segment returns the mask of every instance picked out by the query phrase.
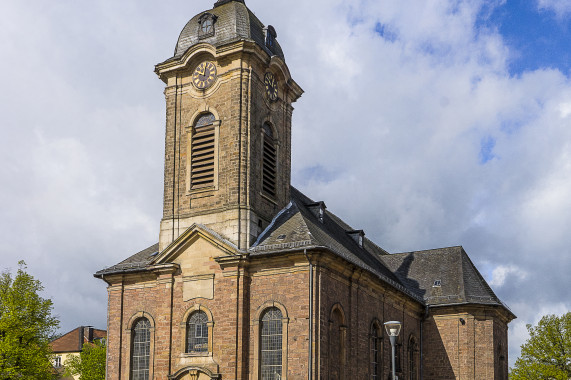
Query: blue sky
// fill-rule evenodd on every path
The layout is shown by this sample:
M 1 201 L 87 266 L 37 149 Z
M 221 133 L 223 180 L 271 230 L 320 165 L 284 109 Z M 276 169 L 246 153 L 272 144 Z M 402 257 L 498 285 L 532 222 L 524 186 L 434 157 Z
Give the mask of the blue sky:
M 563 17 L 554 10 L 549 8 L 539 10 L 537 2 L 528 0 L 510 0 L 492 10 L 491 16 L 486 15 L 486 19 L 482 20 L 482 25 L 498 29 L 504 39 L 506 44 L 512 51 L 512 56 L 509 63 L 509 70 L 512 75 L 519 75 L 523 72 L 546 68 L 555 68 L 568 75 L 571 69 L 571 54 L 569 46 L 571 45 L 571 22 L 568 16 Z
M 277 1 L 245 0 L 262 22 L 275 26 L 291 74 L 306 92 L 295 105 L 292 136 L 292 181 L 295 186 L 358 229 L 390 253 L 462 245 L 498 295 L 519 318 L 510 324 L 510 364 L 514 361 L 527 335 L 525 323 L 537 323 L 543 314 L 571 311 L 568 292 L 571 267 L 571 72 L 571 2 L 567 0 L 508 1 L 492 0 L 299 0 Z M 213 0 L 155 2 L 147 0 L 81 2 L 66 0 L 5 0 L 0 3 L 0 68 L 4 74 L 0 79 L 0 179 L 0 228 L 2 268 L 15 269 L 20 258 L 25 260 L 31 273 L 42 281 L 66 332 L 80 325 L 106 326 L 106 285 L 91 276 L 97 271 L 157 242 L 162 203 L 164 131 L 164 85 L 153 72 L 154 64 L 171 57 L 180 31 L 192 16 L 211 7 Z

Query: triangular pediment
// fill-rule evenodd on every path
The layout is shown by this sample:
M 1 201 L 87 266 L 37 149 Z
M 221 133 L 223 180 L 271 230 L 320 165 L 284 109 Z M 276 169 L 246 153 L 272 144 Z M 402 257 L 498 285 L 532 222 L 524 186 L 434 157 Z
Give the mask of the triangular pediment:
M 181 267 L 191 265 L 190 263 L 197 264 L 197 260 L 212 258 L 223 256 L 234 256 L 245 253 L 239 250 L 235 245 L 203 225 L 199 224 L 193 224 L 160 253 L 155 258 L 150 264 L 151 265 L 170 263 L 178 263 Z

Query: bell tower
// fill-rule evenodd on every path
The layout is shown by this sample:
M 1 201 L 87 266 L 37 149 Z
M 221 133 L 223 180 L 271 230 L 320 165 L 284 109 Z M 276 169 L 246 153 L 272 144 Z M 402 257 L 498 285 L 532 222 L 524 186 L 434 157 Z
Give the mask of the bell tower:
M 291 131 L 292 105 L 304 92 L 291 77 L 274 28 L 263 25 L 241 0 L 222 0 L 215 3 L 213 9 L 198 14 L 189 21 L 180 34 L 173 57 L 157 65 L 154 71 L 165 84 L 166 124 L 163 216 L 161 222 L 159 245 L 161 251 L 193 224 L 202 224 L 243 250 L 247 249 L 280 209 L 287 205 L 290 195 Z

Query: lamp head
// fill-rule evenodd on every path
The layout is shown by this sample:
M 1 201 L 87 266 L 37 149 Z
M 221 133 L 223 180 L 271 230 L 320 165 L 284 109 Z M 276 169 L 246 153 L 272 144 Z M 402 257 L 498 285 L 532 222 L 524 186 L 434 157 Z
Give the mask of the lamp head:
M 389 336 L 398 336 L 400 332 L 402 324 L 398 321 L 390 321 L 384 323 L 386 331 Z

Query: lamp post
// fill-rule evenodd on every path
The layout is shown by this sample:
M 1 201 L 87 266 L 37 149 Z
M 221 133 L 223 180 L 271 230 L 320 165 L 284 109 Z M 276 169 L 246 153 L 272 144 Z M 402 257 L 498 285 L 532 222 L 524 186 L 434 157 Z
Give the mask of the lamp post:
M 384 323 L 386 331 L 389 336 L 392 349 L 392 380 L 396 380 L 395 357 L 395 349 L 397 338 L 400 332 L 401 328 L 401 322 L 397 321 L 390 321 Z

